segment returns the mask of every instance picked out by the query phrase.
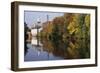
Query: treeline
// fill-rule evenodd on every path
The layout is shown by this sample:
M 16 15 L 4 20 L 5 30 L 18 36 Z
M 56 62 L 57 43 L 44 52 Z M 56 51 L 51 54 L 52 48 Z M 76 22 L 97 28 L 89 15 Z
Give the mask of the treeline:
M 46 40 L 52 43 L 52 45 L 54 45 L 57 50 L 55 51 L 59 50 L 63 50 L 65 57 L 67 53 L 67 57 L 70 58 L 90 58 L 90 14 L 86 14 L 72 13 L 65 13 L 63 16 L 55 17 L 52 21 L 48 21 L 44 23 L 43 24 L 43 28 L 38 35 L 39 35 L 42 41 L 45 40 Z
M 60 39 L 64 41 L 65 41 L 70 38 L 75 40 L 76 39 L 84 39 L 89 40 L 90 36 L 90 15 L 89 14 L 85 14 L 71 13 L 66 13 L 62 16 L 60 16 L 55 18 L 51 21 L 46 22 L 43 24 L 43 28 L 39 34 L 42 38 L 47 38 L 47 39 L 55 41 L 59 39 L 60 41 Z

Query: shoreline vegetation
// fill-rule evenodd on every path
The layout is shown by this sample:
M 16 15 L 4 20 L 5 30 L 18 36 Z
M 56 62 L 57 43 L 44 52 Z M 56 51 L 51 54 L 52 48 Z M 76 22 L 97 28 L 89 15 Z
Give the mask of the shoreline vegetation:
M 79 59 L 90 58 L 90 16 L 89 14 L 85 14 L 71 13 L 64 13 L 64 15 L 62 16 L 55 17 L 52 21 L 48 21 L 42 24 L 42 29 L 39 33 L 38 32 L 36 36 L 43 45 L 44 48 L 46 48 L 45 50 L 50 53 L 50 52 L 54 52 L 56 53 L 56 51 L 60 53 L 56 54 L 56 55 L 59 55 L 66 59 L 66 58 L 69 59 Z M 32 36 L 31 31 L 32 30 L 28 28 L 26 23 L 24 23 L 25 25 L 25 43 L 27 42 L 31 42 Z

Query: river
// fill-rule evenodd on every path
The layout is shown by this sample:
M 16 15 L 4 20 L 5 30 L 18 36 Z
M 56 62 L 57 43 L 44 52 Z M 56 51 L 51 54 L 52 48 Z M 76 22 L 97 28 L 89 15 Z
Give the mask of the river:
M 52 60 L 56 60 L 71 59 L 79 59 L 90 58 L 90 49 L 89 45 L 91 45 L 87 42 L 86 41 L 85 39 L 78 40 L 78 39 L 75 41 L 71 40 L 73 41 L 70 40 L 69 42 L 68 38 L 66 42 L 65 40 L 65 42 L 61 40 L 53 41 L 53 42 L 49 40 L 45 39 L 41 40 L 37 40 L 37 38 L 33 37 L 30 43 L 26 43 L 25 52 L 24 61 L 39 61 Z

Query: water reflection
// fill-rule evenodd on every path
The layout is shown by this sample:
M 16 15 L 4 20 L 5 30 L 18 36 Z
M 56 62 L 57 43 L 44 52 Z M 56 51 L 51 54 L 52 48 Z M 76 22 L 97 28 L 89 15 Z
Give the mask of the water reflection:
M 50 60 L 55 60 L 70 59 L 79 59 L 90 58 L 90 44 L 89 42 L 91 41 L 84 39 L 80 38 L 76 40 L 69 39 L 69 38 L 65 40 L 67 41 L 60 40 L 54 41 L 43 38 L 42 40 L 40 39 L 36 40 L 38 39 L 35 37 L 33 37 L 31 41 L 32 42 L 29 42 L 25 43 L 25 54 L 24 58 L 25 56 L 24 60 L 27 61 L 35 61 Z

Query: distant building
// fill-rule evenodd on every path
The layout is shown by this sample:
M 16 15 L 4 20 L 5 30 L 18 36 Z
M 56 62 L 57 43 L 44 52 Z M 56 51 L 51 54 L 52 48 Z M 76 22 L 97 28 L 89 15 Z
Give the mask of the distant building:
M 37 34 L 37 29 L 31 29 L 32 36 L 36 36 Z
M 46 28 L 48 25 L 49 24 L 53 23 L 51 21 L 47 21 L 48 22 L 44 22 L 42 25 L 43 28 Z
M 36 36 L 37 34 L 37 29 L 39 33 L 42 29 L 41 27 L 42 27 L 39 23 L 39 25 L 32 24 L 34 25 L 31 27 L 31 30 L 32 36 Z

